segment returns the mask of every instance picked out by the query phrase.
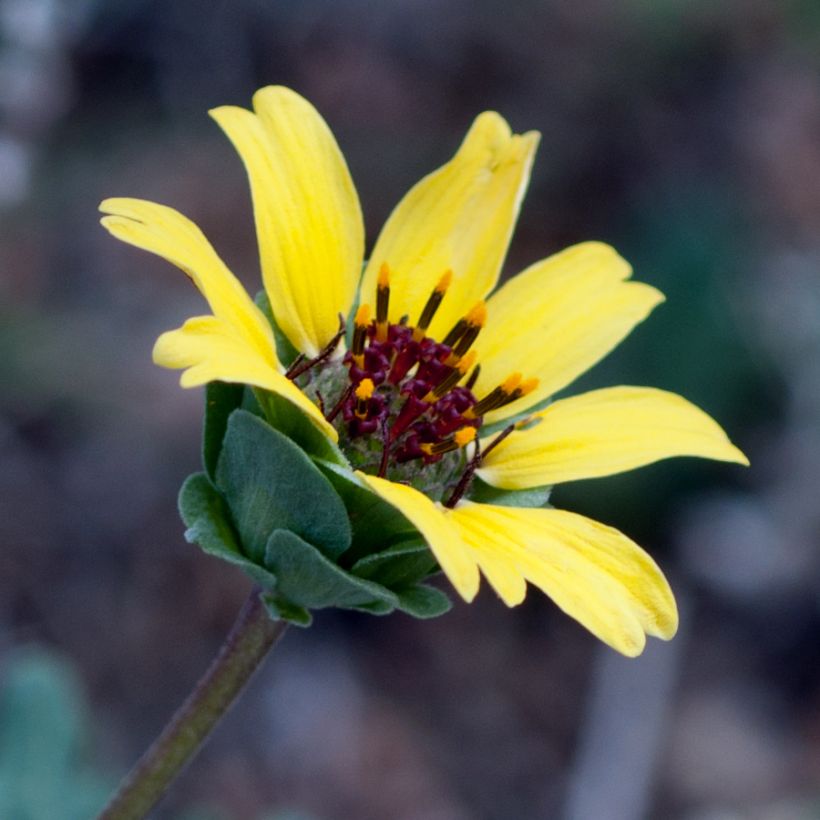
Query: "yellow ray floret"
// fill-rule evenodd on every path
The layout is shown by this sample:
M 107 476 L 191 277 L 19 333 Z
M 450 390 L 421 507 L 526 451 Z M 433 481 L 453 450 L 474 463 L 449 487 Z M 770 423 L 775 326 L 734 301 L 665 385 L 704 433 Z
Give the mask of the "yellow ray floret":
M 480 374 L 474 390 L 479 394 L 492 390 L 510 371 L 523 370 L 539 380 L 536 389 L 526 396 L 488 414 L 486 421 L 492 423 L 522 412 L 563 388 L 611 351 L 664 298 L 660 292 L 645 284 L 627 281 L 632 269 L 611 247 L 599 242 L 587 242 L 570 248 L 534 264 L 502 286 L 488 301 L 488 319 L 481 335 L 482 354 Z
M 336 431 L 324 418 L 316 405 L 306 397 L 298 387 L 273 367 L 269 360 L 259 354 L 225 322 L 213 315 L 188 319 L 182 327 L 162 334 L 154 346 L 153 356 L 155 364 L 173 369 L 185 369 L 179 381 L 183 387 L 190 388 L 218 380 L 255 386 L 277 393 L 301 409 L 323 433 L 334 441 L 338 439 Z
M 194 223 L 172 208 L 128 197 L 104 200 L 100 207 L 107 214 L 101 222 L 114 236 L 144 250 L 157 254 L 183 270 L 192 280 L 208 302 L 215 315 L 190 319 L 181 328 L 165 333 L 158 339 L 154 349 L 154 361 L 161 366 L 185 370 L 180 380 L 183 387 L 193 387 L 215 380 L 248 384 L 276 392 L 303 410 L 322 431 L 335 441 L 338 437 L 333 427 L 327 423 L 318 408 L 285 376 L 276 356 L 274 338 L 267 320 Z
M 420 315 L 429 296 L 441 279 L 443 271 L 452 270 L 452 284 L 430 324 L 429 335 L 440 339 L 476 300 L 486 296 L 495 286 L 529 176 L 532 160 L 539 138 L 536 132 L 515 136 L 503 118 L 494 112 L 485 112 L 477 118 L 453 159 L 413 187 L 394 210 L 377 240 L 362 282 L 362 292 L 368 298 L 375 292 L 379 266 L 387 260 L 391 268 L 391 321 L 397 321 L 404 312 L 413 317 Z
M 747 457 L 731 443 L 723 430 L 711 417 L 679 395 L 654 388 L 620 386 L 594 391 L 557 401 L 532 417 L 535 423 L 512 433 L 488 454 L 478 473 L 484 481 L 505 489 L 520 489 L 618 473 L 674 456 L 695 456 L 748 465 Z
M 443 571 L 460 595 L 467 601 L 471 601 L 477 592 L 479 583 L 478 569 L 466 546 L 462 541 L 457 528 L 429 498 L 413 488 L 376 477 L 357 472 L 358 476 L 378 495 L 389 504 L 399 510 L 423 536 Z
M 246 166 L 251 186 L 263 278 L 277 323 L 298 351 L 315 356 L 337 332 L 339 312 L 345 316 L 352 305 L 361 270 L 364 250 L 364 230 L 358 198 L 344 159 L 329 128 L 313 106 L 295 92 L 283 87 L 266 87 L 254 94 L 254 112 L 230 105 L 209 112 L 232 141 Z
M 158 255 L 180 268 L 189 276 L 205 298 L 215 315 L 233 328 L 238 336 L 246 339 L 256 352 L 276 367 L 275 347 L 270 325 L 238 280 L 230 271 L 195 224 L 172 208 L 143 200 L 128 198 L 108 198 L 101 203 L 100 210 L 106 214 L 100 222 L 115 237 L 134 246 Z
M 617 530 L 582 516 L 561 510 L 511 508 L 465 502 L 448 514 L 483 573 L 505 603 L 512 606 L 523 601 L 527 581 L 542 590 L 564 611 L 613 648 L 628 656 L 636 656 L 644 649 L 645 634 L 669 640 L 677 631 L 678 619 L 674 598 L 666 580 L 654 561 L 636 544 Z

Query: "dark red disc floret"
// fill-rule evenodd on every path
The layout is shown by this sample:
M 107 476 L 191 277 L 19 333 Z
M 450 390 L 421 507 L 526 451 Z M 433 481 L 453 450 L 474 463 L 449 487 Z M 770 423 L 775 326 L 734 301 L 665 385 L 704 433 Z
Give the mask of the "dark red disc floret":
M 376 322 L 372 322 L 367 329 L 368 346 L 358 357 L 348 351 L 345 358 L 351 385 L 355 388 L 367 379 L 372 382 L 373 392 L 371 398 L 361 399 L 351 389 L 342 407 L 341 415 L 350 438 L 376 434 L 384 437 L 394 460 L 400 463 L 420 458 L 426 463 L 438 461 L 443 456 L 426 452 L 421 445 L 437 445 L 465 426 L 480 427 L 482 417 L 468 418 L 463 414 L 477 402 L 476 398 L 468 388 L 443 384 L 448 377 L 455 383 L 454 368 L 446 362 L 453 360 L 451 347 L 426 337 L 420 339 L 414 338 L 413 329 L 402 324 L 389 324 L 385 339 L 379 340 Z M 441 395 L 435 392 L 441 384 Z

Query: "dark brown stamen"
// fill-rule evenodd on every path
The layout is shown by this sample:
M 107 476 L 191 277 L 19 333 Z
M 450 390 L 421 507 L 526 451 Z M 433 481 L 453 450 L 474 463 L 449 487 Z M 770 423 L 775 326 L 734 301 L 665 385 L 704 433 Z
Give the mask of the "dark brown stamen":
M 445 337 L 442 343 L 450 347 L 460 338 L 467 328 L 468 324 L 465 318 L 460 318 Z
M 473 370 L 464 386 L 468 390 L 472 391 L 479 376 L 481 370 L 481 366 L 479 363 Z
M 455 386 L 469 369 L 475 361 L 476 355 L 474 351 L 463 358 L 425 398 L 426 401 L 434 401 L 441 398 Z
M 313 358 L 299 363 L 298 358 L 285 374 L 287 378 L 294 380 L 301 375 L 316 365 L 324 361 L 331 356 L 345 334 L 346 330 L 344 316 L 339 313 L 339 328 L 337 332 L 322 350 Z
M 445 363 L 453 365 L 457 359 L 465 354 L 478 336 L 486 321 L 487 315 L 486 305 L 482 300 L 470 309 L 464 318 L 465 328 L 461 335 L 452 346 L 452 353 Z
M 487 447 L 482 453 L 480 446 L 480 441 L 476 437 L 476 450 L 455 488 L 450 496 L 443 505 L 448 508 L 454 508 L 469 489 L 474 477 L 475 473 L 488 454 L 513 432 L 516 426 L 514 423 L 506 427 Z
M 455 432 L 453 436 L 446 438 L 434 443 L 427 443 L 421 444 L 421 450 L 428 455 L 439 455 L 459 449 L 464 447 L 475 439 L 476 435 L 475 427 L 469 426 L 461 428 Z
M 286 378 L 293 378 L 292 374 L 299 369 L 299 368 L 306 359 L 307 358 L 304 353 L 299 353 L 298 355 L 291 364 L 285 374 Z
M 520 373 L 514 373 L 502 383 L 481 399 L 471 408 L 464 414 L 468 417 L 478 417 L 494 409 L 496 409 L 513 400 L 511 397 L 519 387 L 522 378 Z M 516 398 L 524 394 L 520 393 Z M 530 380 L 535 381 L 537 385 L 537 380 Z
M 444 504 L 444 506 L 451 509 L 455 507 L 471 486 L 475 472 L 480 465 L 482 457 L 480 444 L 480 440 L 476 437 L 475 446 L 475 451 L 472 458 L 468 464 L 450 496 Z
M 357 366 L 362 368 L 364 360 L 363 356 L 367 337 L 367 328 L 370 322 L 370 307 L 366 304 L 362 304 L 357 310 L 354 321 L 354 329 L 351 347 L 351 353 Z
M 495 448 L 513 432 L 516 428 L 516 424 L 510 424 L 502 430 L 499 434 L 487 447 L 483 452 L 481 458 L 483 460 Z
M 385 415 L 382 419 L 380 427 L 382 438 L 382 451 L 379 469 L 378 476 L 382 478 L 386 476 L 390 451 L 390 436 L 387 427 L 387 418 Z
M 530 393 L 535 390 L 539 383 L 538 378 L 533 378 L 521 383 L 498 405 L 494 409 L 509 404 Z
M 451 270 L 447 270 L 436 285 L 422 311 L 413 334 L 413 338 L 419 342 L 424 336 L 441 303 L 452 280 L 453 274 Z
M 325 417 L 328 422 L 333 422 L 333 421 L 342 409 L 347 401 L 349 400 L 355 389 L 355 384 L 350 384 L 343 392 L 339 399 L 329 413 Z
M 376 316 L 376 341 L 383 342 L 387 340 L 387 334 L 390 290 L 389 281 L 389 268 L 387 264 L 383 263 L 379 271 L 377 285 Z

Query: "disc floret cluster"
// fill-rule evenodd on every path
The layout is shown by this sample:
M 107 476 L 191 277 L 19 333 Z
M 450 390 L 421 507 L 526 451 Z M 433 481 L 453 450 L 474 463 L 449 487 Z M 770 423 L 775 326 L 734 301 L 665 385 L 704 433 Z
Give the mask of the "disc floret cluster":
M 346 330 L 344 324 L 323 350 L 311 360 L 295 362 L 289 371 L 291 378 L 300 379 L 307 394 L 311 393 L 339 434 L 339 444 L 357 468 L 396 481 L 406 481 L 452 508 L 460 500 L 482 458 L 477 438 L 486 414 L 524 396 L 538 386 L 538 379 L 523 380 L 520 373 L 514 373 L 479 399 L 472 391 L 481 369 L 473 346 L 487 318 L 486 303 L 482 299 L 454 324 L 441 342 L 428 335 L 429 326 L 452 281 L 452 271 L 446 271 L 435 286 L 414 325 L 405 313 L 396 323 L 389 322 L 390 268 L 383 262 L 379 272 L 374 315 L 369 303 L 361 304 L 355 314 L 350 348 L 341 359 L 334 355 Z M 335 399 L 328 403 L 324 390 L 330 390 Z M 472 444 L 470 458 L 462 452 Z M 499 435 L 506 437 L 512 425 Z

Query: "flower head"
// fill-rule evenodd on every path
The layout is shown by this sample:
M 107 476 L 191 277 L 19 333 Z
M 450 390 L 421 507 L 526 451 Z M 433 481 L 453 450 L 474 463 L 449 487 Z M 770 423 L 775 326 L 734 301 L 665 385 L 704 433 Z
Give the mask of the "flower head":
M 630 280 L 631 268 L 609 245 L 589 241 L 537 262 L 495 290 L 539 138 L 535 132 L 515 136 L 500 115 L 486 111 L 476 119 L 454 157 L 411 189 L 387 221 L 364 268 L 364 234 L 358 198 L 342 155 L 326 123 L 306 100 L 286 88 L 268 87 L 254 95 L 254 111 L 225 106 L 210 112 L 238 150 L 250 178 L 263 281 L 274 323 L 248 295 L 195 225 L 171 208 L 130 198 L 103 201 L 103 225 L 116 237 L 166 258 L 189 275 L 210 305 L 211 312 L 159 337 L 153 355 L 159 365 L 181 369 L 185 388 L 216 381 L 250 386 L 307 419 L 338 456 L 334 466 L 307 446 L 308 455 L 333 480 L 392 510 L 430 551 L 459 594 L 469 602 L 476 594 L 481 573 L 508 606 L 522 602 L 529 581 L 606 643 L 629 656 L 641 653 L 647 633 L 668 640 L 677 628 L 676 604 L 664 576 L 649 556 L 621 532 L 576 514 L 544 506 L 547 494 L 527 492 L 571 480 L 609 475 L 680 454 L 748 463 L 709 416 L 679 396 L 652 388 L 616 387 L 547 402 L 617 345 L 664 298 L 654 287 Z M 356 541 L 356 527 L 338 562 L 360 578 L 376 559 Z M 268 546 L 265 560 L 281 574 L 281 557 Z M 268 413 L 267 420 L 275 429 L 282 414 Z M 343 493 L 352 523 L 357 512 Z

